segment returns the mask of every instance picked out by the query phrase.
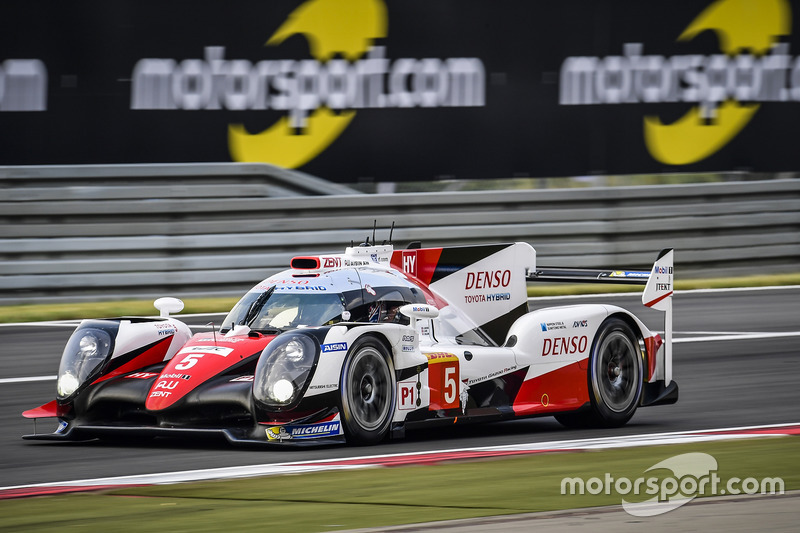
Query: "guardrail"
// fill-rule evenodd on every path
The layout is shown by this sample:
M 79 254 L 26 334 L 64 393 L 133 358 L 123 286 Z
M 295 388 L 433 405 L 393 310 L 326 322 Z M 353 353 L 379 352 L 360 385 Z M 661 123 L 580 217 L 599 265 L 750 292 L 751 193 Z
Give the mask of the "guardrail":
M 116 180 L 103 175 L 62 178 L 0 170 L 2 234 L 0 238 L 0 304 L 90 300 L 125 297 L 237 295 L 270 274 L 286 268 L 294 254 L 341 252 L 344 247 L 372 235 L 373 221 L 378 221 L 378 241 L 388 238 L 390 223 L 396 223 L 393 240 L 397 247 L 418 240 L 430 246 L 526 240 L 536 248 L 538 265 L 549 266 L 608 268 L 648 268 L 657 252 L 663 247 L 675 247 L 678 277 L 706 277 L 799 271 L 800 248 L 800 179 L 666 186 L 362 195 L 354 193 L 329 195 L 267 197 L 264 187 L 277 187 L 281 193 L 300 186 L 291 182 L 261 183 L 221 176 L 221 166 L 201 165 L 181 175 L 158 176 L 155 167 L 139 167 Z

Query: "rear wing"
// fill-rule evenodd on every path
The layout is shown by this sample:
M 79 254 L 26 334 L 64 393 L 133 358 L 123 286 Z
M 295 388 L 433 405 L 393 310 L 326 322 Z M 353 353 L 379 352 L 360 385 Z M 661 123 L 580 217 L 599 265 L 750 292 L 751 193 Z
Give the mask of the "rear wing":
M 665 352 L 663 373 L 666 386 L 672 381 L 672 312 L 673 280 L 673 248 L 661 250 L 650 271 L 610 270 L 600 270 L 565 268 L 538 268 L 526 274 L 526 280 L 530 282 L 600 283 L 607 284 L 628 284 L 645 286 L 642 296 L 642 302 L 645 306 L 664 312 Z

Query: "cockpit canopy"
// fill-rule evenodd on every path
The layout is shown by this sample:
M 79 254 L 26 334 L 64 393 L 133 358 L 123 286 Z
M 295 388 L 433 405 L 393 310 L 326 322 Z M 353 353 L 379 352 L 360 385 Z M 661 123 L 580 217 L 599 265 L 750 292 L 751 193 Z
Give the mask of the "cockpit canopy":
M 247 325 L 252 330 L 264 332 L 282 331 L 299 327 L 309 327 L 329 325 L 341 322 L 391 322 L 408 323 L 408 318 L 397 312 L 400 307 L 408 303 L 425 303 L 425 297 L 421 290 L 403 278 L 390 272 L 364 269 L 344 269 L 311 276 L 304 276 L 288 271 L 272 276 L 251 290 L 235 305 L 222 324 L 221 331 L 225 333 L 237 325 Z
M 345 310 L 345 300 L 341 294 L 337 293 L 310 294 L 272 293 L 261 308 L 248 321 L 247 316 L 251 307 L 263 292 L 255 292 L 251 291 L 240 300 L 224 320 L 222 331 L 229 330 L 233 325 L 245 324 L 249 326 L 251 330 L 288 329 L 304 326 L 317 326 L 335 323 L 342 320 L 342 314 Z

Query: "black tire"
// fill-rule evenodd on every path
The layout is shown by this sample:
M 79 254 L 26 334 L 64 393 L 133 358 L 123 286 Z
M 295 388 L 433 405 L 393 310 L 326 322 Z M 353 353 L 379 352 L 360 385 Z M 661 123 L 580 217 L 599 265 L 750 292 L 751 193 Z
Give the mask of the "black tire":
M 343 426 L 348 442 L 361 445 L 374 444 L 384 439 L 389 431 L 394 412 L 396 388 L 393 363 L 388 351 L 382 343 L 373 337 L 364 337 L 355 342 L 344 362 L 340 379 L 341 417 Z
M 587 375 L 591 409 L 583 412 L 567 413 L 555 416 L 558 421 L 568 427 L 621 427 L 633 416 L 640 402 L 643 385 L 643 362 L 637 336 L 626 322 L 617 318 L 610 318 L 601 325 L 594 340 L 589 360 Z

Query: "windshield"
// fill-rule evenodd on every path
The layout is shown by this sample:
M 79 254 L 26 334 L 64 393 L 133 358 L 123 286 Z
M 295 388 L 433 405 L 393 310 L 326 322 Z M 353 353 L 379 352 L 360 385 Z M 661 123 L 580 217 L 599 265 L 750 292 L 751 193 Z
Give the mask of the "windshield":
M 257 331 L 281 330 L 294 328 L 302 326 L 314 326 L 327 325 L 341 321 L 341 315 L 345 308 L 343 295 L 337 293 L 317 294 L 272 293 L 265 301 L 261 302 L 260 309 L 257 301 L 260 296 L 263 301 L 265 293 L 255 292 L 250 292 L 242 298 L 224 320 L 221 331 L 227 331 L 234 325 L 244 324 Z M 248 312 L 252 315 L 248 320 Z

